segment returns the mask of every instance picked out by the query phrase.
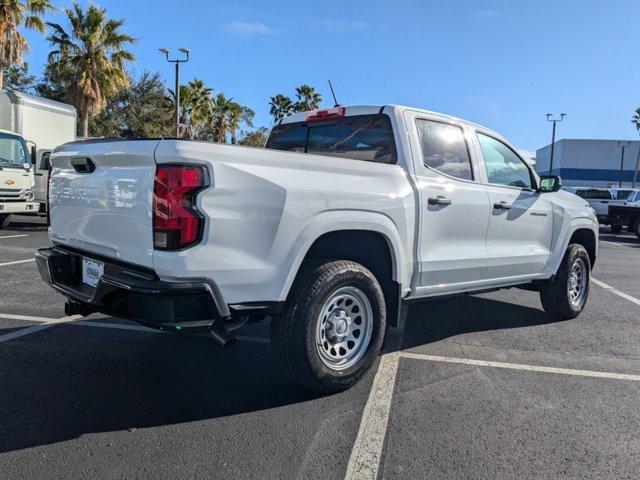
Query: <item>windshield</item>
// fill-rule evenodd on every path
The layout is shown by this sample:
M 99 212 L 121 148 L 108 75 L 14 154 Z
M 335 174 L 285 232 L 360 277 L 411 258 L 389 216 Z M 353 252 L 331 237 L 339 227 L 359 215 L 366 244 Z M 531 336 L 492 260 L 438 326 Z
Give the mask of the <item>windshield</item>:
M 21 167 L 26 163 L 30 163 L 26 142 L 22 138 L 18 136 L 0 132 L 0 167 Z
M 317 154 L 384 163 L 396 163 L 396 153 L 391 123 L 387 115 L 374 114 L 376 115 L 361 115 L 317 122 L 302 122 L 281 124 L 274 127 L 266 144 L 266 148 L 296 152 Z

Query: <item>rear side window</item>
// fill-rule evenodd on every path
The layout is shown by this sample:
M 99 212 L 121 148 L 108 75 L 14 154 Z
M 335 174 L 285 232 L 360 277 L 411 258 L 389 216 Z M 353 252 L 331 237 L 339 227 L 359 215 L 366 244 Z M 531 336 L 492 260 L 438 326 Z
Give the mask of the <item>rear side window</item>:
M 266 148 L 280 150 L 317 154 L 382 163 L 397 163 L 397 157 L 391 123 L 387 115 L 360 115 L 318 122 L 301 122 L 277 125 L 272 131 L 266 144 Z
M 448 175 L 472 181 L 473 177 L 469 153 L 462 128 L 458 126 L 436 121 L 417 119 L 416 124 L 422 152 L 423 161 L 426 166 Z
M 579 190 L 575 194 L 585 199 L 595 199 L 608 200 L 612 199 L 611 192 L 607 190 L 590 190 L 585 189 Z

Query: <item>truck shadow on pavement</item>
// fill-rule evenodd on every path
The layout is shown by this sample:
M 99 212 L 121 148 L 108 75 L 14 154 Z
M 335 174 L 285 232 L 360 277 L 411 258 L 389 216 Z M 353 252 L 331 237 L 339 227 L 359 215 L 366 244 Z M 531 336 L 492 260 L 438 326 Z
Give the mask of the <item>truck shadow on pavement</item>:
M 402 348 L 407 349 L 432 343 L 448 338 L 467 333 L 527 327 L 552 323 L 554 322 L 543 310 L 495 300 L 473 296 L 458 296 L 445 299 L 428 301 L 411 305 L 407 320 Z
M 267 410 L 290 405 L 301 417 L 332 416 L 348 407 L 358 409 L 367 397 L 373 372 L 359 384 L 347 392 L 327 397 L 318 396 L 301 389 L 286 378 L 274 360 L 269 344 L 242 343 L 230 349 L 223 349 L 207 338 L 62 325 L 1 345 L 0 353 L 0 453 L 75 439 L 91 433 L 121 431 L 125 433 L 138 429 L 213 419 L 212 430 L 234 428 L 226 420 L 231 416 L 251 412 L 261 415 L 271 415 Z M 477 297 L 458 297 L 414 305 L 409 313 L 404 348 L 431 343 L 463 333 L 537 325 L 550 322 L 541 310 Z

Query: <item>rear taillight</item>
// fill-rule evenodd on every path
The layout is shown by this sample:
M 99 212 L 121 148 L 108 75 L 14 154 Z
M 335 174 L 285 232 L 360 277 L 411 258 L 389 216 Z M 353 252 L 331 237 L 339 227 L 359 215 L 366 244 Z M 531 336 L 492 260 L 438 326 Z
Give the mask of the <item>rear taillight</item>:
M 201 238 L 204 221 L 195 205 L 195 198 L 197 194 L 206 184 L 206 172 L 203 166 L 185 165 L 159 165 L 156 170 L 154 186 L 153 209 L 153 236 L 155 248 L 165 250 L 178 250 L 197 243 Z

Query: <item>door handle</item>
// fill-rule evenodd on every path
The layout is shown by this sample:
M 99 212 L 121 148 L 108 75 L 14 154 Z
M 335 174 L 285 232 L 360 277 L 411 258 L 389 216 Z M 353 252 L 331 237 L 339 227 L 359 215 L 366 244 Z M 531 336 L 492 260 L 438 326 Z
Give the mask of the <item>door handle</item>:
M 512 206 L 508 204 L 504 201 L 500 201 L 502 202 L 497 202 L 493 204 L 494 209 L 503 210 L 508 210 L 512 208 Z
M 444 206 L 451 205 L 451 200 L 443 196 L 439 195 L 437 196 L 428 198 L 428 203 L 429 205 L 433 205 Z

